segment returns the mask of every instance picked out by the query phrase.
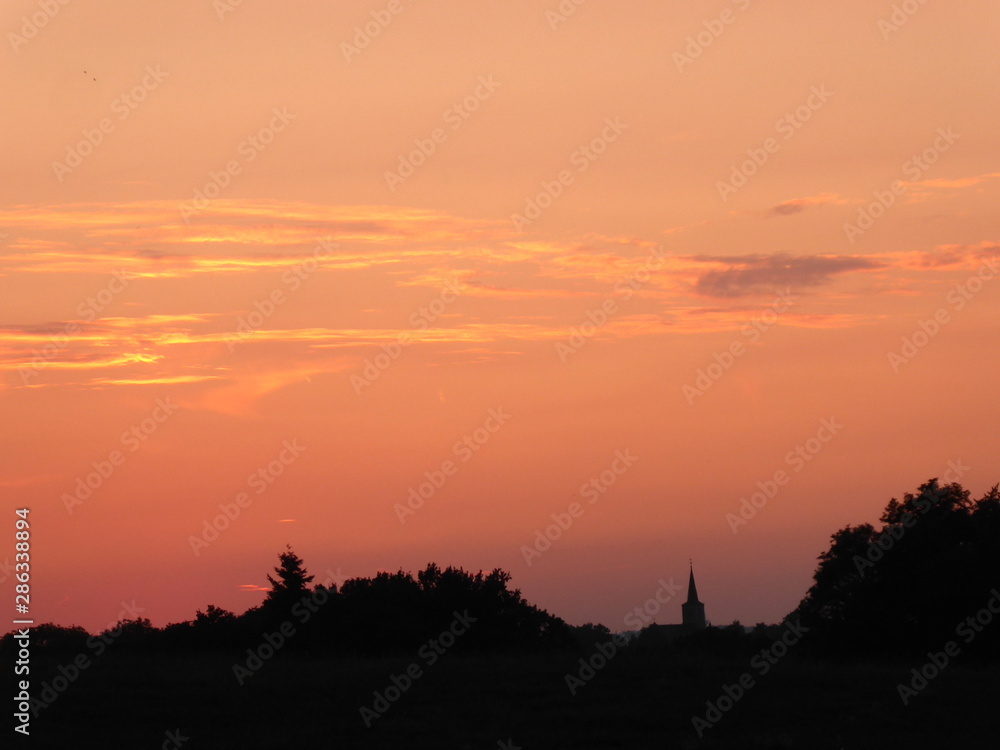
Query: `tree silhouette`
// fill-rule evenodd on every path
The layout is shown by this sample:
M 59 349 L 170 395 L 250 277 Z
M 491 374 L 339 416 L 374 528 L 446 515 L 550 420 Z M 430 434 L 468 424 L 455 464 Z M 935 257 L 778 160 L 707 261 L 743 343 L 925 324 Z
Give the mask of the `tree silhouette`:
M 211 604 L 209 604 L 204 612 L 199 609 L 196 613 L 196 617 L 194 622 L 195 626 L 214 627 L 227 623 L 235 622 L 235 614 L 229 611 Z
M 264 607 L 276 607 L 282 609 L 290 608 L 297 601 L 309 593 L 309 585 L 315 577 L 308 574 L 304 566 L 303 560 L 296 555 L 289 544 L 285 552 L 279 553 L 280 565 L 274 568 L 277 579 L 268 574 L 267 578 L 271 586 L 264 603 Z
M 1000 580 L 1000 557 L 996 541 L 1000 536 L 1000 492 L 996 486 L 976 502 L 957 482 L 942 486 L 934 478 L 919 487 L 917 492 L 904 494 L 902 500 L 891 499 L 880 517 L 881 527 L 865 524 L 844 527 L 832 535 L 829 549 L 820 555 L 812 586 L 789 619 L 798 619 L 811 630 L 809 639 L 818 650 L 861 655 L 920 652 L 955 638 L 957 625 L 986 605 Z M 997 634 L 984 633 L 966 651 L 986 654 L 997 650 Z

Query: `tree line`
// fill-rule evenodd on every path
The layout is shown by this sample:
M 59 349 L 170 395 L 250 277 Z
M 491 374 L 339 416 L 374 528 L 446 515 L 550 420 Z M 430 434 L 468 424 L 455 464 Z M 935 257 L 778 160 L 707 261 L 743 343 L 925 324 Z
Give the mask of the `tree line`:
M 475 622 L 455 645 L 455 653 L 521 653 L 588 650 L 611 640 L 611 631 L 603 625 L 574 626 L 526 601 L 518 589 L 510 587 L 511 575 L 502 569 L 475 573 L 430 563 L 415 575 L 405 571 L 317 583 L 290 546 L 280 553 L 263 603 L 238 614 L 210 604 L 192 619 L 156 628 L 145 618 L 125 619 L 95 637 L 82 628 L 44 624 L 32 628 L 34 646 L 45 651 L 70 654 L 84 652 L 95 638 L 116 651 L 244 651 L 257 645 L 265 633 L 294 632 L 281 646 L 293 652 L 383 657 L 414 653 L 427 640 L 446 630 L 458 615 L 471 615 Z M 829 549 L 820 554 L 812 587 L 783 623 L 801 625 L 806 635 L 795 653 L 840 659 L 846 655 L 864 658 L 920 654 L 954 641 L 965 659 L 980 660 L 1000 657 L 1000 603 L 1000 491 L 996 485 L 977 500 L 957 482 L 941 486 L 934 478 L 912 492 L 888 501 L 879 524 L 848 525 L 832 535 Z M 655 626 L 646 628 L 634 643 L 641 651 L 728 654 L 751 653 L 779 637 L 782 627 L 758 625 L 752 632 L 737 623 L 664 640 Z M 0 653 L 16 649 L 12 631 L 0 639 Z
M 539 651 L 574 647 L 582 638 L 585 642 L 608 633 L 607 629 L 593 626 L 575 627 L 526 601 L 519 590 L 510 588 L 511 574 L 499 569 L 472 574 L 459 567 L 443 568 L 432 562 L 415 575 L 401 570 L 345 580 L 339 587 L 335 582 L 316 583 L 301 559 L 289 546 L 280 556 L 263 603 L 240 614 L 212 605 L 197 611 L 193 619 L 156 628 L 145 618 L 125 619 L 98 635 L 118 651 L 228 650 L 240 651 L 258 643 L 263 633 L 294 629 L 296 635 L 286 641 L 289 650 L 371 656 L 386 656 L 411 653 L 432 636 L 447 628 L 457 613 L 470 612 L 475 618 L 475 624 L 456 646 L 457 651 L 474 652 Z M 60 652 L 84 652 L 91 634 L 79 626 L 67 627 L 46 623 L 32 629 L 35 647 Z M 2 639 L 5 647 L 12 645 L 10 633 Z

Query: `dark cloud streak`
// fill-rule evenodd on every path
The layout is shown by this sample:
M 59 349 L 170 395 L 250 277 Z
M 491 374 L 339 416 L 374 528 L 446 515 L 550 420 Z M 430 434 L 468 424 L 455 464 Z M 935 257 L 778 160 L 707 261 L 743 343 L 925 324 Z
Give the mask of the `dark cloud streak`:
M 772 292 L 779 287 L 790 287 L 794 289 L 819 286 L 828 283 L 837 274 L 883 268 L 884 264 L 865 258 L 853 256 L 832 256 L 749 255 L 736 257 L 698 256 L 692 258 L 697 261 L 724 264 L 726 268 L 707 271 L 700 275 L 695 283 L 695 292 L 703 296 L 729 298 Z

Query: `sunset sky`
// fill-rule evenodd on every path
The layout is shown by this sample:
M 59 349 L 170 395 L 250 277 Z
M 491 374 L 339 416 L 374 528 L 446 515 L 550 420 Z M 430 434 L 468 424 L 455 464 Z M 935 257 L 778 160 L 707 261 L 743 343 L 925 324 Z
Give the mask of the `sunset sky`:
M 713 623 L 777 621 L 798 604 L 835 529 L 877 519 L 887 501 L 933 477 L 957 478 L 977 496 L 1000 480 L 996 459 L 1000 314 L 1000 85 L 996 39 L 1000 5 L 989 0 L 893 4 L 890 0 L 689 2 L 516 0 L 339 3 L 187 0 L 9 1 L 0 15 L 4 135 L 0 149 L 0 404 L 3 416 L 0 485 L 8 525 L 0 535 L 0 561 L 13 562 L 13 508 L 31 507 L 35 620 L 103 629 L 131 602 L 157 625 L 188 619 L 211 603 L 240 612 L 259 603 L 278 552 L 290 543 L 319 581 L 438 564 L 509 571 L 527 599 L 574 624 L 593 621 L 624 630 L 624 617 L 671 579 L 683 583 L 693 557 L 701 597 Z M 733 514 L 780 471 L 786 480 L 745 524 Z M 568 521 L 546 551 L 529 555 L 555 516 Z M 679 598 L 656 615 L 659 623 L 680 622 Z M 205 541 L 221 505 L 236 517 Z

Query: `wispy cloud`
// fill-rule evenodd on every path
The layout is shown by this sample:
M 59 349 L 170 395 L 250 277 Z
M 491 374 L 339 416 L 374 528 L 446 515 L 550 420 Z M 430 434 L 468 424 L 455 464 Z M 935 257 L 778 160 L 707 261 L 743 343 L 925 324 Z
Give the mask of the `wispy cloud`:
M 793 309 L 782 316 L 782 325 L 801 328 L 850 328 L 880 319 L 877 308 L 862 313 L 843 289 L 819 290 L 846 277 L 874 271 L 863 284 L 868 295 L 913 294 L 914 280 L 939 278 L 997 252 L 997 243 L 941 246 L 931 251 L 874 255 L 682 254 L 641 238 L 592 235 L 555 240 L 525 239 L 502 222 L 469 220 L 423 210 L 382 207 L 334 207 L 274 201 L 216 201 L 191 229 L 181 223 L 174 204 L 161 202 L 11 208 L 0 212 L 0 223 L 16 229 L 17 239 L 0 251 L 0 271 L 27 272 L 31 283 L 64 295 L 67 276 L 125 270 L 132 291 L 94 320 L 63 320 L 0 326 L 0 370 L 7 375 L 1 388 L 136 389 L 170 387 L 186 408 L 233 416 L 253 416 L 272 394 L 327 376 L 341 376 L 406 335 L 422 356 L 408 357 L 411 366 L 476 365 L 524 355 L 566 339 L 590 312 L 611 299 L 619 308 L 592 336 L 601 341 L 738 330 L 759 311 L 762 297 L 789 286 L 800 295 L 811 290 L 824 304 Z M 309 288 L 272 317 L 266 315 L 240 336 L 237 350 L 230 346 L 239 324 L 287 270 L 304 261 L 324 235 L 338 244 Z M 458 301 L 414 326 L 409 314 L 429 304 L 448 283 L 458 280 L 463 285 Z M 785 201 L 769 211 L 786 217 L 814 206 L 844 202 L 838 194 L 826 193 Z M 223 279 L 234 294 L 201 296 L 205 280 Z M 27 385 L 16 372 L 24 366 L 37 368 Z M 697 242 L 698 224 L 683 231 L 685 243 Z M 158 297 L 144 295 L 155 285 Z
M 824 193 L 817 195 L 788 200 L 778 204 L 767 210 L 765 214 L 766 217 L 779 217 L 788 216 L 800 213 L 809 207 L 819 207 L 830 204 L 841 205 L 850 202 L 836 193 Z
M 930 188 L 946 190 L 953 189 L 963 189 L 976 186 L 991 181 L 1000 177 L 1000 172 L 992 172 L 975 176 L 963 178 L 949 179 L 942 178 L 938 179 L 930 179 L 907 183 L 907 184 L 926 188 Z
M 883 268 L 885 264 L 868 258 L 853 256 L 795 256 L 780 254 L 776 255 L 750 255 L 731 257 L 698 256 L 697 260 L 717 264 L 723 267 L 700 273 L 693 287 L 699 295 L 724 298 L 766 293 L 772 292 L 775 288 L 787 286 L 797 290 L 829 283 L 835 275 L 856 271 L 867 271 Z

